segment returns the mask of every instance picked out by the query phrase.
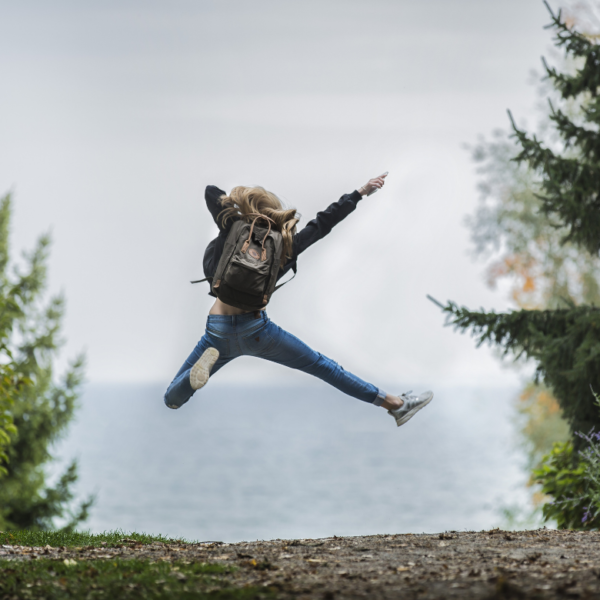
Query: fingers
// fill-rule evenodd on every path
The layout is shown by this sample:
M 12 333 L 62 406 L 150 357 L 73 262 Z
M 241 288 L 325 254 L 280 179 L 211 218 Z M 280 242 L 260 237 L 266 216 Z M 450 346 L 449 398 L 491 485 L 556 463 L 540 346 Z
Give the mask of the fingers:
M 387 171 L 386 172 L 379 176 L 372 179 L 371 181 L 375 184 L 379 184 L 379 187 L 383 186 L 385 182 L 385 178 L 389 175 Z
M 379 176 L 371 179 L 360 189 L 364 190 L 364 194 L 369 196 L 377 190 L 382 188 L 385 183 L 385 179 L 388 174 L 387 170 L 386 172 Z

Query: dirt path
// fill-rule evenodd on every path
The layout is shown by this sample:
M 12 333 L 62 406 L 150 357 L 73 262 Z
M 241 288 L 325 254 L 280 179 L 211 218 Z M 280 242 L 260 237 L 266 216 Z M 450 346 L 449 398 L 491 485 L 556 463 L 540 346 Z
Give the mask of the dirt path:
M 433 535 L 415 534 L 256 542 L 229 544 L 210 542 L 194 544 L 138 544 L 124 539 L 121 547 L 67 549 L 6 546 L 0 547 L 0 558 L 25 559 L 37 558 L 86 559 L 143 558 L 151 560 L 215 562 L 239 567 L 227 578 L 235 585 L 258 585 L 275 592 L 278 598 L 314 599 L 325 600 L 359 598 L 379 599 L 440 598 L 482 599 L 497 598 L 600 598 L 600 532 L 562 532 L 550 530 L 511 532 L 493 530 L 486 532 L 455 532 Z

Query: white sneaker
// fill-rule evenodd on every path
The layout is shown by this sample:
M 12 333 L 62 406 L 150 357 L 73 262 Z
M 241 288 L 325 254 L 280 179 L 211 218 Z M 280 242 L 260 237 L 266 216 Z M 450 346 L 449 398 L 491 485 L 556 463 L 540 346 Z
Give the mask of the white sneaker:
M 404 424 L 431 401 L 433 397 L 433 392 L 427 391 L 418 396 L 410 395 L 411 392 L 401 394 L 400 397 L 405 403 L 400 408 L 393 410 L 389 410 L 388 413 L 395 418 L 398 427 Z
M 190 371 L 189 379 L 191 387 L 195 390 L 202 388 L 207 382 L 209 378 L 211 370 L 219 357 L 219 351 L 211 346 L 202 355 L 194 365 Z

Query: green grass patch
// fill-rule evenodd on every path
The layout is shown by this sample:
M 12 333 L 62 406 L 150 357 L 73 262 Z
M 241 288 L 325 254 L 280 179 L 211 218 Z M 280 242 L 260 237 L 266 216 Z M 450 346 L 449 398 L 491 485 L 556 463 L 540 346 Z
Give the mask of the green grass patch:
M 274 594 L 266 590 L 248 587 L 234 588 L 224 577 L 233 571 L 231 567 L 215 564 L 178 562 L 170 563 L 161 561 L 155 562 L 136 560 L 94 560 L 86 561 L 40 559 L 36 560 L 0 560 L 0 597 L 20 599 L 51 598 L 55 600 L 82 598 L 87 600 L 120 598 L 131 599 L 178 599 L 247 600 L 274 598 Z
M 133 540 L 145 544 L 156 542 L 172 543 L 177 542 L 183 543 L 186 541 L 180 539 L 176 540 L 158 536 L 135 533 L 129 533 L 119 530 L 111 531 L 100 534 L 93 534 L 85 532 L 40 531 L 19 530 L 7 532 L 0 532 L 0 545 L 17 545 L 43 547 L 47 545 L 54 547 L 115 547 L 120 545 L 122 539 Z

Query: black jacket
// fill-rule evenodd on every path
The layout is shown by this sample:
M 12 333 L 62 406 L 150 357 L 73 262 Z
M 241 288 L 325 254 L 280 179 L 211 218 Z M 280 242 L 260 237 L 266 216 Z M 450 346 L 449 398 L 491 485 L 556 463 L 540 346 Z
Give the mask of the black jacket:
M 315 219 L 311 220 L 304 228 L 293 236 L 292 256 L 278 272 L 278 280 L 291 269 L 296 270 L 298 256 L 310 246 L 327 235 L 333 227 L 354 211 L 361 196 L 357 190 L 349 194 L 344 194 L 338 201 L 333 203 L 326 209 L 318 213 Z M 217 215 L 223 210 L 219 200 L 226 193 L 215 186 L 208 185 L 205 191 L 205 198 L 207 207 L 219 229 L 219 236 L 210 242 L 204 254 L 203 267 L 205 277 L 212 278 L 215 272 L 224 248 L 224 244 L 234 219 L 230 219 L 224 227 Z

